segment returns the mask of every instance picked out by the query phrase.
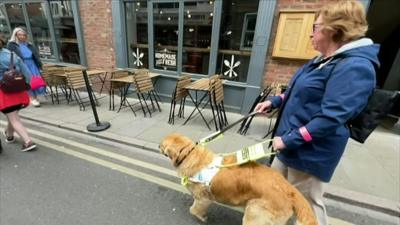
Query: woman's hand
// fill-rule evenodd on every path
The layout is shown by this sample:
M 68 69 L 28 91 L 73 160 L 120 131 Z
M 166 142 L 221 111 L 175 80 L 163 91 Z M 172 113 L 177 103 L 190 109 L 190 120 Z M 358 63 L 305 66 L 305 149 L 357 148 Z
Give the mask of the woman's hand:
M 257 104 L 254 110 L 256 112 L 262 113 L 266 113 L 270 108 L 271 110 L 272 104 L 272 102 L 268 100 L 267 101 L 260 103 Z
M 282 140 L 282 138 L 280 137 L 274 137 L 273 141 L 272 146 L 274 150 L 278 151 L 282 150 L 286 148 L 286 146 Z

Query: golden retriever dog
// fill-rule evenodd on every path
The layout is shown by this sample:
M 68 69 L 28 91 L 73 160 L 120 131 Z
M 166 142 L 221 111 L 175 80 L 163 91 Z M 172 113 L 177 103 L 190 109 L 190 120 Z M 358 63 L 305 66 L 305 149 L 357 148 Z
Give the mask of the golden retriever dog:
M 249 162 L 244 164 L 227 167 L 220 167 L 215 174 L 208 185 L 191 181 L 190 179 L 186 186 L 191 193 L 194 199 L 193 205 L 190 208 L 190 213 L 205 223 L 207 218 L 206 215 L 208 208 L 213 201 L 228 205 L 244 207 L 243 225 L 283 225 L 287 223 L 294 214 L 297 224 L 304 225 L 316 225 L 318 224 L 311 208 L 307 201 L 299 191 L 294 187 L 278 172 L 268 167 L 256 162 Z M 211 164 L 217 155 L 212 152 L 203 146 L 197 145 L 187 137 L 179 134 L 171 134 L 164 138 L 160 146 L 160 152 L 170 158 L 180 177 L 193 177 L 200 171 Z M 228 165 L 236 162 L 236 155 L 231 155 L 222 157 L 222 165 Z

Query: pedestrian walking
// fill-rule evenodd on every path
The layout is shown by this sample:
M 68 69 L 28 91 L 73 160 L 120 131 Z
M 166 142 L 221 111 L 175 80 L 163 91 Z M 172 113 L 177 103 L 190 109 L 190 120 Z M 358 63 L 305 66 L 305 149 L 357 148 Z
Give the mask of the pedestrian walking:
M 287 90 L 282 94 L 257 105 L 254 111 L 263 112 L 271 108 L 280 108 L 280 113 L 277 119 L 272 147 L 279 153 L 273 161 L 271 166 L 279 171 L 304 194 L 312 206 L 320 225 L 328 225 L 325 206 L 323 202 L 324 186 L 330 181 L 343 153 L 349 138 L 349 130 L 346 122 L 357 116 L 366 104 L 375 87 L 375 70 L 379 65 L 378 57 L 379 45 L 373 44 L 372 40 L 364 37 L 368 27 L 365 10 L 362 4 L 355 0 L 341 0 L 325 6 L 317 12 L 317 18 L 313 25 L 311 37 L 313 47 L 322 54 L 307 63 L 296 72 L 290 82 Z
M 8 123 L 7 122 L 7 127 L 3 132 L 5 139 L 5 143 L 11 143 L 15 142 L 15 138 L 14 133 L 15 132 L 20 136 L 23 142 L 21 151 L 28 151 L 32 150 L 36 148 L 36 144 L 32 140 L 22 122 L 19 115 L 19 110 L 28 106 L 30 101 L 29 96 L 27 91 L 23 91 L 14 93 L 4 92 L 0 87 L 0 111 L 6 115 Z M 4 74 L 9 68 L 11 61 L 11 52 L 5 48 L 6 41 L 1 37 L 0 33 L 0 80 L 2 80 Z M 20 58 L 14 54 L 13 59 L 15 69 L 21 72 L 25 78 L 26 83 L 29 84 L 30 78 L 30 73 L 28 69 Z
M 32 77 L 37 77 L 37 76 L 41 77 L 40 71 L 42 67 L 42 63 L 37 50 L 32 44 L 28 42 L 28 34 L 25 29 L 20 27 L 16 27 L 13 31 L 10 40 L 7 45 L 7 48 L 11 51 L 16 53 L 24 62 L 28 68 Z M 31 97 L 31 101 L 32 105 L 36 107 L 40 107 L 40 102 L 38 96 L 45 94 L 45 87 L 38 87 L 37 89 L 28 91 Z

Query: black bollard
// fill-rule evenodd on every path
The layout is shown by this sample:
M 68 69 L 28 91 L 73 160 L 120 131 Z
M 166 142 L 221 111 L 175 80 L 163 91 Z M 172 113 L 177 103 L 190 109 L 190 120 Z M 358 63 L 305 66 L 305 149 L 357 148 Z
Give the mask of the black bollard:
M 92 109 L 95 119 L 95 123 L 92 123 L 87 126 L 87 130 L 93 132 L 97 132 L 102 131 L 107 129 L 111 126 L 109 122 L 100 122 L 98 116 L 95 103 L 93 99 L 91 86 L 90 85 L 87 73 L 85 68 L 85 70 L 83 70 L 83 75 L 85 82 L 86 87 L 90 101 Z

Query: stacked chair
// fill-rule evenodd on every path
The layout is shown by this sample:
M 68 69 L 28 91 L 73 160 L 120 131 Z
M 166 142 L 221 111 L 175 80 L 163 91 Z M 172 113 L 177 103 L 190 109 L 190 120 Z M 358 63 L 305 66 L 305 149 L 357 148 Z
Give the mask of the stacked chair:
M 46 83 L 46 91 L 48 95 L 50 95 L 53 105 L 56 101 L 58 105 L 60 102 L 60 95 L 63 95 L 69 104 L 70 99 L 69 97 L 67 84 L 65 76 L 56 76 L 59 75 L 64 75 L 65 73 L 64 69 L 62 67 L 52 66 L 43 66 L 42 76 Z
M 215 75 L 211 77 L 210 78 L 210 89 L 209 91 L 210 95 L 211 107 L 215 123 L 216 129 L 217 130 L 221 130 L 226 126 L 228 125 L 224 103 L 223 83 L 219 76 L 220 75 Z
M 177 81 L 176 86 L 172 94 L 171 106 L 170 107 L 169 118 L 168 123 L 170 124 L 174 124 L 175 112 L 175 108 L 177 103 L 179 102 L 179 109 L 177 117 L 182 118 L 184 117 L 184 109 L 186 98 L 188 94 L 188 92 L 184 87 L 190 84 L 191 82 L 191 77 L 188 75 L 183 75 L 185 76 L 180 76 Z

